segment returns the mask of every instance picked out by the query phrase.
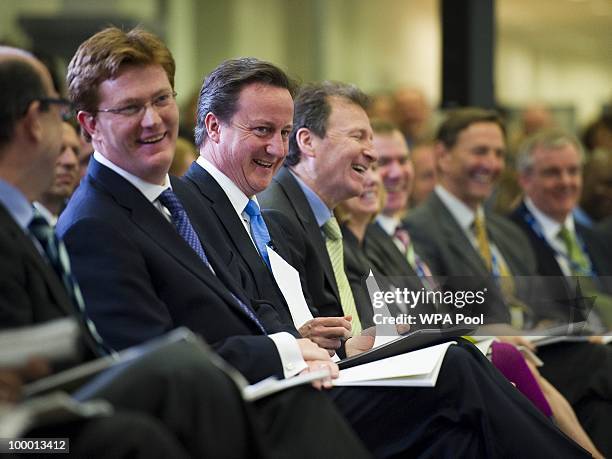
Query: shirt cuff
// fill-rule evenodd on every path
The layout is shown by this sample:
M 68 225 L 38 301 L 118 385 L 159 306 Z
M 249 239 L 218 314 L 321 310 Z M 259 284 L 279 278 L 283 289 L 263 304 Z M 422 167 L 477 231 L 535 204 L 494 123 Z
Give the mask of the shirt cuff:
M 300 349 L 295 337 L 286 332 L 281 332 L 268 335 L 269 338 L 274 342 L 280 357 L 285 378 L 288 378 L 297 374 L 308 366 L 302 357 Z

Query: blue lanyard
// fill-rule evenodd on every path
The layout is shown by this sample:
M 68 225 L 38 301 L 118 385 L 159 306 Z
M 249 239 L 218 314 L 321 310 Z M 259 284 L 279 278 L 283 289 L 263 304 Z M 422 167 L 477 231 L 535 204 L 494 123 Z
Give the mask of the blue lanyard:
M 540 224 L 529 210 L 525 209 L 523 216 L 524 220 L 540 240 L 542 240 L 556 255 L 565 259 L 569 264 L 572 271 L 588 277 L 597 277 L 597 274 L 594 269 L 582 238 L 576 233 L 577 240 L 586 257 L 589 267 L 586 271 L 572 260 L 570 258 L 568 254 L 561 252 L 552 246 L 546 238 L 543 232 L 543 230 Z

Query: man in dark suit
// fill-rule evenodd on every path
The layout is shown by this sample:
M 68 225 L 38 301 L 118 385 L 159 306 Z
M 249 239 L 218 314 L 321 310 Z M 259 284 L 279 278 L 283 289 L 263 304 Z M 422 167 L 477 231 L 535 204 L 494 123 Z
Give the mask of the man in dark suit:
M 231 379 L 208 360 L 198 347 L 182 342 L 151 352 L 130 363 L 118 365 L 82 387 L 77 399 L 103 398 L 119 411 L 109 419 L 78 420 L 37 429 L 29 434 L 40 437 L 69 437 L 71 453 L 79 457 L 183 457 L 209 455 L 230 457 L 245 456 L 255 450 L 259 455 L 259 446 L 252 431 L 255 427 L 239 392 Z M 3 103 L 0 118 L 0 329 L 11 329 L 71 316 L 80 318 L 78 287 L 70 276 L 70 265 L 61 241 L 44 240 L 37 231 L 45 227 L 53 235 L 49 224 L 33 210 L 32 203 L 53 183 L 55 162 L 61 151 L 62 133 L 62 117 L 68 114 L 70 103 L 55 92 L 48 72 L 41 63 L 23 51 L 11 48 L 0 48 L 0 85 Z M 90 323 L 82 329 L 87 359 L 96 355 L 105 346 Z M 8 376 L 14 389 L 13 402 L 19 395 L 19 377 L 40 377 L 41 373 L 26 375 L 20 369 L 8 368 L 2 371 L 1 398 L 6 397 L 5 382 Z M 229 425 L 235 428 L 228 447 L 219 447 Z M 129 438 L 120 435 L 130 431 Z
M 96 149 L 85 178 L 58 222 L 58 232 L 66 239 L 87 305 L 88 313 L 111 346 L 121 348 L 161 335 L 174 328 L 183 325 L 202 335 L 220 355 L 253 383 L 270 376 L 282 377 L 294 375 L 305 369 L 326 368 L 338 372 L 326 352 L 308 340 L 294 338 L 295 330 L 272 320 L 261 310 L 269 305 L 252 303 L 232 277 L 232 253 L 219 246 L 219 252 L 199 241 L 173 189 L 181 187 L 180 182 L 170 183 L 167 173 L 171 163 L 178 126 L 178 111 L 173 92 L 174 61 L 167 47 L 154 35 L 137 28 L 127 33 L 111 27 L 96 34 L 80 46 L 69 67 L 68 78 L 70 95 L 78 110 L 78 119 Z M 279 455 L 298 454 L 305 458 L 322 448 L 332 455 L 362 457 L 367 454 L 348 426 L 326 396 L 310 387 L 299 387 L 262 399 L 254 404 L 255 414 L 267 428 L 259 435 L 266 448 Z M 318 417 L 314 426 L 308 418 Z
M 364 109 L 364 97 L 357 88 L 337 83 L 322 83 L 309 85 L 301 89 L 296 99 L 293 128 L 289 143 L 289 154 L 286 161 L 287 167 L 280 169 L 267 189 L 259 193 L 258 198 L 262 205 L 274 208 L 292 221 L 292 228 L 299 229 L 297 240 L 309 240 L 316 249 L 315 257 L 304 261 L 303 267 L 307 273 L 309 290 L 316 306 L 327 303 L 331 313 L 337 315 L 350 315 L 350 309 L 344 308 L 338 278 L 343 272 L 334 268 L 323 234 L 332 210 L 339 202 L 362 192 L 365 171 L 377 156 L 372 147 L 372 131 Z M 466 348 L 452 347 L 446 357 L 469 363 L 474 355 L 468 345 Z M 446 391 L 446 383 L 454 378 L 461 365 L 443 368 L 436 390 Z M 472 370 L 481 375 L 478 379 L 485 384 L 490 366 L 480 360 L 481 354 L 476 357 L 480 365 Z M 455 395 L 467 399 L 472 397 L 469 391 Z M 497 403 L 501 400 L 495 397 L 486 397 L 490 402 Z M 432 404 L 441 394 L 433 394 Z M 421 416 L 426 413 L 414 410 L 415 415 Z M 219 153 L 217 165 L 224 161 Z M 244 152 L 243 157 L 249 158 L 249 154 Z M 499 380 L 493 383 L 503 385 Z M 427 395 L 422 392 L 419 397 Z
M 394 124 L 381 120 L 372 120 L 374 146 L 379 155 L 379 165 L 378 169 L 385 191 L 385 197 L 381 211 L 372 224 L 367 229 L 364 240 L 364 251 L 378 273 L 388 277 L 391 283 L 398 287 L 416 290 L 423 288 L 433 288 L 430 270 L 415 250 L 410 238 L 410 234 L 402 227 L 401 222 L 406 213 L 414 178 L 414 170 L 408 146 L 401 132 Z M 416 307 L 416 313 L 434 313 L 435 305 L 423 303 Z M 432 326 L 416 323 L 411 328 L 422 326 L 430 327 Z
M 236 281 L 230 281 L 225 264 L 231 264 L 231 256 L 219 257 L 203 238 L 197 238 L 189 218 L 177 204 L 178 198 L 167 199 L 167 169 L 171 161 L 167 149 L 176 133 L 176 106 L 155 98 L 168 94 L 172 81 L 159 63 L 131 63 L 99 80 L 99 85 L 78 80 L 89 73 L 74 63 L 96 63 L 99 57 L 86 51 L 99 35 L 78 50 L 69 70 L 70 91 L 77 103 L 84 103 L 78 95 L 79 84 L 99 95 L 94 104 L 80 106 L 79 120 L 92 138 L 96 151 L 89 173 L 61 218 L 58 226 L 76 255 L 77 274 L 85 287 L 85 297 L 93 301 L 93 313 L 104 328 L 102 332 L 118 343 L 133 332 L 154 334 L 183 322 L 205 336 L 227 360 L 253 380 L 263 375 L 257 372 L 282 375 L 296 370 L 281 364 L 282 343 L 276 344 L 273 332 L 281 329 L 263 309 L 267 304 L 251 305 Z M 522 423 L 524 402 L 497 381 L 498 375 L 492 373 L 482 374 L 471 369 L 477 363 L 454 357 L 462 352 L 451 351 L 447 367 L 452 368 L 455 364 L 463 367 L 445 386 L 434 390 L 441 400 L 452 398 L 449 408 L 426 409 L 434 406 L 424 394 L 408 391 L 352 389 L 334 392 L 336 402 L 367 444 L 380 456 L 391 456 L 410 451 L 414 454 L 440 454 L 450 446 L 469 455 L 491 454 L 517 449 L 515 443 L 500 437 L 501 446 L 483 439 L 484 431 L 475 433 L 459 424 L 447 429 L 448 417 L 453 418 L 456 404 L 479 404 L 476 410 L 462 410 L 468 423 L 481 426 L 484 420 L 496 432 L 497 422 L 485 408 L 491 402 L 526 427 L 526 435 L 535 431 L 542 451 L 572 455 L 581 453 L 545 420 L 534 413 L 535 421 Z M 257 184 L 274 164 L 275 150 L 282 143 L 283 133 L 291 122 L 293 107 L 290 93 L 285 87 L 255 85 L 237 105 L 238 97 L 226 99 L 220 110 L 239 109 L 240 116 L 228 117 L 206 113 L 208 141 L 229 147 L 229 153 L 238 154 L 240 146 L 249 146 L 259 157 L 235 157 L 242 186 Z M 356 455 L 339 425 L 330 425 L 336 418 L 319 399 L 314 399 L 302 406 L 287 404 L 305 426 L 289 428 L 288 413 L 273 420 L 287 427 L 286 435 L 276 438 L 281 443 L 292 442 L 293 450 L 310 451 L 304 441 L 310 442 L 326 454 Z M 288 337 L 309 364 L 320 362 L 333 369 L 324 350 Z M 465 398 L 449 395 L 470 378 L 494 379 L 490 383 L 479 381 L 480 390 Z M 100 299 L 112 284 L 112 297 L 122 311 L 109 318 Z M 433 431 L 438 438 L 440 429 L 444 430 L 444 441 L 429 444 Z M 406 403 L 423 417 L 417 417 L 405 409 Z M 264 107 L 253 117 L 253 109 L 262 103 Z M 333 445 L 325 441 L 331 433 L 336 439 Z M 284 328 L 297 335 L 291 324 L 284 324 Z M 118 264 L 129 270 L 116 273 Z M 157 208 L 157 196 L 166 192 Z M 127 119 L 103 118 L 112 114 Z M 178 190 L 181 183 L 175 182 L 171 186 Z M 251 361 L 258 359 L 259 368 Z
M 520 149 L 517 164 L 519 171 L 519 180 L 525 194 L 525 198 L 519 207 L 512 213 L 511 218 L 526 233 L 536 257 L 536 269 L 538 274 L 544 276 L 578 276 L 604 294 L 610 294 L 612 287 L 607 276 L 612 275 L 612 254 L 602 238 L 594 231 L 575 221 L 573 212 L 579 201 L 582 188 L 582 148 L 578 140 L 560 130 L 547 130 L 527 140 Z M 601 297 L 596 299 L 595 307 L 610 329 L 612 316 L 612 311 L 607 311 Z
M 472 277 L 488 286 L 486 321 L 490 326 L 499 323 L 509 336 L 504 339 L 519 344 L 527 344 L 516 329 L 508 326 L 519 327 L 532 317 L 545 317 L 547 310 L 529 311 L 529 305 L 517 301 L 518 284 L 502 284 L 521 275 L 531 280 L 535 274 L 536 260 L 525 234 L 509 220 L 484 211 L 482 204 L 490 194 L 497 178 L 503 169 L 505 148 L 503 123 L 495 113 L 478 109 L 462 109 L 451 113 L 438 130 L 436 149 L 439 178 L 439 183 L 424 204 L 409 213 L 406 225 L 417 247 L 428 263 L 434 275 L 456 277 L 464 283 Z M 585 344 L 560 344 L 541 348 L 537 351 L 545 363 L 540 373 L 553 384 L 571 403 L 588 433 L 592 435 L 595 443 L 606 454 L 609 450 L 606 437 L 598 435 L 597 426 L 609 425 L 611 395 L 608 389 L 612 367 L 612 353 L 604 345 Z M 486 279 L 499 280 L 503 288 L 498 287 Z M 576 375 L 589 375 L 579 379 Z

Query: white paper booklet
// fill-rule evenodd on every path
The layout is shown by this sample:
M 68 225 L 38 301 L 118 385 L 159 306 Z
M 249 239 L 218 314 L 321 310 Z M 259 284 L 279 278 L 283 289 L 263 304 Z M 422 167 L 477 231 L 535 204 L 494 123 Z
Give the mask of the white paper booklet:
M 300 385 L 309 383 L 315 380 L 327 378 L 330 374 L 328 369 L 324 369 L 315 372 L 311 372 L 298 375 L 285 379 L 280 380 L 274 377 L 267 378 L 255 384 L 247 386 L 242 388 L 243 399 L 251 402 L 283 390 Z
M 333 380 L 334 386 L 398 386 L 421 387 L 434 387 L 445 355 L 449 346 L 456 343 L 452 341 L 426 348 L 342 370 L 338 379 Z
M 17 367 L 23 365 L 32 357 L 41 357 L 53 362 L 65 361 L 75 358 L 78 353 L 78 339 L 80 335 L 79 325 L 74 318 L 64 318 L 47 322 L 43 324 L 18 328 L 0 332 L 0 367 Z

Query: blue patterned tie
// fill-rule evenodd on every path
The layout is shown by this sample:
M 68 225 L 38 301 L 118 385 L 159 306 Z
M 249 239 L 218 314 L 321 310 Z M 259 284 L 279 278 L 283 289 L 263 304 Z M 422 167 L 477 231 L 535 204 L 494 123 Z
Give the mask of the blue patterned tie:
M 267 227 L 264 220 L 261 215 L 260 209 L 258 205 L 254 200 L 250 199 L 245 208 L 244 212 L 250 216 L 250 222 L 251 234 L 254 240 L 256 246 L 261 256 L 270 270 L 271 268 L 267 247 L 271 240 Z
M 68 254 L 64 244 L 56 235 L 53 229 L 48 222 L 36 208 L 34 208 L 34 216 L 28 227 L 29 231 L 40 243 L 45 253 L 50 264 L 61 280 L 70 298 L 80 314 L 91 336 L 102 354 L 114 354 L 114 352 L 104 341 L 98 332 L 93 322 L 87 317 L 84 300 L 79 286 L 72 273 Z
M 158 198 L 159 202 L 168 209 L 172 217 L 172 220 L 179 234 L 188 244 L 211 270 L 214 272 L 207 257 L 199 239 L 195 231 L 183 206 L 174 192 L 168 187 Z M 265 335 L 266 331 L 252 310 L 234 294 L 230 292 L 232 296 L 236 301 L 240 307 L 257 325 Z

